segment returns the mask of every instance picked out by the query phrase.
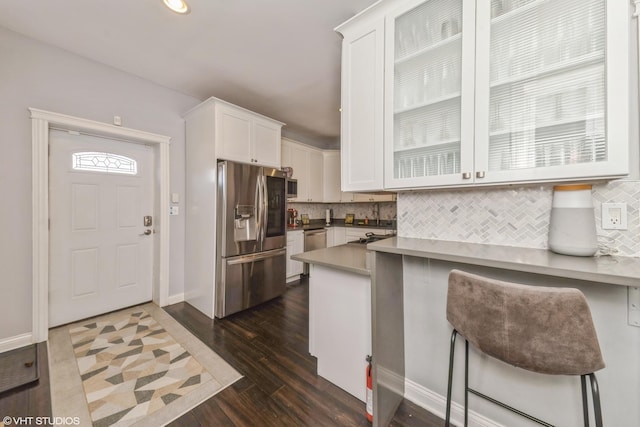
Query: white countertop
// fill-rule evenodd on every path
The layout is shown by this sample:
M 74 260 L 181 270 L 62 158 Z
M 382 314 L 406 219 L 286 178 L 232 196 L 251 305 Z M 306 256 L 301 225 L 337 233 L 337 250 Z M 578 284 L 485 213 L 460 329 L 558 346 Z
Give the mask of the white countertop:
M 578 257 L 556 254 L 548 250 L 484 244 L 425 239 L 398 237 L 394 237 L 366 245 L 368 250 L 416 257 L 433 259 L 477 265 L 588 281 L 635 287 L 640 286 L 640 258 L 607 256 L 597 257 Z
M 319 249 L 290 256 L 291 259 L 307 263 L 320 265 L 363 275 L 370 276 L 370 271 L 367 267 L 366 262 L 367 252 L 366 245 L 344 244 L 327 248 Z

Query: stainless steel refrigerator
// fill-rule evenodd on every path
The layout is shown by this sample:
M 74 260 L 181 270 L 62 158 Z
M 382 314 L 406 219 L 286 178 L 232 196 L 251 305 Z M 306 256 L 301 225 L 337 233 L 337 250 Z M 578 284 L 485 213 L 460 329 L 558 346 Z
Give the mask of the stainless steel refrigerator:
M 217 238 L 216 299 L 215 316 L 221 318 L 256 305 L 281 295 L 286 289 L 286 201 L 285 172 L 272 168 L 221 160 L 217 166 L 218 181 L 217 196 Z

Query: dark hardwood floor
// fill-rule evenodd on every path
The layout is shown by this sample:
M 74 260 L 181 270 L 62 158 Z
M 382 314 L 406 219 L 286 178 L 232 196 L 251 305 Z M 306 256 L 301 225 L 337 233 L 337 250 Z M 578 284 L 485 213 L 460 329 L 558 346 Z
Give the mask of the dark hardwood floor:
M 365 416 L 365 404 L 316 374 L 316 359 L 308 354 L 308 284 L 304 281 L 291 285 L 283 296 L 257 307 L 221 320 L 211 320 L 188 304 L 181 303 L 166 307 L 166 311 L 222 357 L 245 377 L 238 381 L 173 422 L 170 426 L 348 426 L 370 426 Z M 46 345 L 40 344 L 41 379 L 36 383 L 0 394 L 0 416 L 32 417 L 51 417 L 51 406 Z M 390 426 L 396 427 L 443 426 L 442 420 L 410 402 L 404 400 Z
M 38 381 L 18 387 L 0 394 L 0 421 L 5 417 L 51 417 L 51 401 L 49 384 L 48 363 L 47 347 L 46 343 L 38 343 L 38 362 L 40 371 L 40 375 Z
M 222 357 L 245 377 L 175 421 L 170 426 L 369 426 L 365 416 L 365 404 L 331 383 L 316 375 L 316 359 L 308 354 L 308 285 L 305 280 L 289 286 L 284 296 L 249 310 L 221 319 L 211 320 L 186 303 L 182 303 L 166 307 L 166 311 Z M 404 401 L 391 424 L 393 426 L 442 426 L 444 421 L 408 401 Z

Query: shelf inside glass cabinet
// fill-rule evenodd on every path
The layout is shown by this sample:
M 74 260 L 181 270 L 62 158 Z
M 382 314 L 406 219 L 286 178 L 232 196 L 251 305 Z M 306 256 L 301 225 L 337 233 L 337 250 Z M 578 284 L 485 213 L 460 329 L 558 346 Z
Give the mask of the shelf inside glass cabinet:
M 396 59 L 395 64 L 396 66 L 400 66 L 408 62 L 419 58 L 423 56 L 428 56 L 432 55 L 438 51 L 443 50 L 454 49 L 459 48 L 458 45 L 462 38 L 461 33 L 459 33 L 448 38 L 431 45 L 422 48 L 416 51 Z
M 496 16 L 491 20 L 490 82 L 492 87 L 523 80 L 543 78 L 547 75 L 589 65 L 595 62 L 604 63 L 605 37 L 605 16 L 604 3 L 600 0 L 491 0 L 492 15 Z
M 401 113 L 394 114 L 394 141 L 393 148 L 395 152 L 420 147 L 428 147 L 445 144 L 460 140 L 460 97 L 453 97 L 441 102 L 427 105 L 421 108 L 408 109 Z
M 418 178 L 422 177 L 455 174 L 460 173 L 460 141 L 452 141 L 452 142 L 430 146 L 416 147 L 409 149 L 394 152 L 394 176 L 396 179 L 401 178 Z
M 604 117 L 542 127 L 491 135 L 489 142 L 489 171 L 510 170 L 560 166 L 583 163 L 593 163 L 607 160 L 607 154 L 604 127 Z

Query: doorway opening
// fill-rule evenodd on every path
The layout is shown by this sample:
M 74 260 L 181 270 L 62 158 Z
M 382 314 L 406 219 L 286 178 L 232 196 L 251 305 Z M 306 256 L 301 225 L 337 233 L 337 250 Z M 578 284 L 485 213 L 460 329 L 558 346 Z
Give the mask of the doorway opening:
M 168 301 L 169 257 L 169 214 L 166 208 L 169 204 L 169 149 L 170 137 L 46 111 L 29 107 L 32 123 L 32 195 L 33 199 L 32 218 L 33 257 L 32 262 L 33 279 L 32 293 L 32 342 L 47 341 L 49 324 L 50 237 L 49 222 L 49 137 L 50 129 L 58 129 L 116 140 L 151 146 L 154 151 L 153 173 L 156 196 L 153 202 L 157 220 L 154 226 L 155 232 L 153 250 L 152 299 L 158 306 L 165 306 Z

